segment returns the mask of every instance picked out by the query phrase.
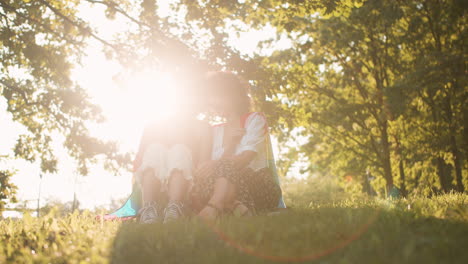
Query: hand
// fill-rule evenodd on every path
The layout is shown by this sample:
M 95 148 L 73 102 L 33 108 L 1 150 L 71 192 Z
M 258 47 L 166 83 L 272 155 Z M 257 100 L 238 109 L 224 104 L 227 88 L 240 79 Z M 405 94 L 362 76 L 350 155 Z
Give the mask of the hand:
M 198 177 L 205 177 L 213 173 L 214 173 L 214 169 L 215 167 L 216 161 L 210 160 L 199 165 L 195 172 L 195 176 Z

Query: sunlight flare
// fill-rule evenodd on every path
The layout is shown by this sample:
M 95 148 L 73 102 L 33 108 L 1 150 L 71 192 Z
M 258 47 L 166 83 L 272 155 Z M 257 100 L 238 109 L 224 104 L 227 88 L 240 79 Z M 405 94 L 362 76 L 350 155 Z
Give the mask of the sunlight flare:
M 134 122 L 146 123 L 163 118 L 166 118 L 176 110 L 176 93 L 177 85 L 172 74 L 169 73 L 145 71 L 137 74 L 127 83 L 126 91 L 124 94 L 124 99 L 129 101 L 127 107 L 132 114 Z M 122 107 L 117 105 L 114 107 Z

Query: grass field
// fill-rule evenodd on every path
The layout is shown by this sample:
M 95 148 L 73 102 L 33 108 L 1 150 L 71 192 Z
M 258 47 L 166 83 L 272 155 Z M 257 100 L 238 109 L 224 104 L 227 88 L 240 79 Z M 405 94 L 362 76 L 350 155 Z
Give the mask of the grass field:
M 264 263 L 287 262 L 324 263 L 468 263 L 468 195 L 449 194 L 429 199 L 425 198 L 394 200 L 347 200 L 331 203 L 316 203 L 306 208 L 293 208 L 288 212 L 272 216 L 259 216 L 251 218 L 225 218 L 217 224 L 211 225 L 194 219 L 180 221 L 168 224 L 140 225 L 135 223 L 97 222 L 90 213 L 75 214 L 62 218 L 47 216 L 38 219 L 26 216 L 21 221 L 1 220 L 0 225 L 0 263 L 225 263 Z

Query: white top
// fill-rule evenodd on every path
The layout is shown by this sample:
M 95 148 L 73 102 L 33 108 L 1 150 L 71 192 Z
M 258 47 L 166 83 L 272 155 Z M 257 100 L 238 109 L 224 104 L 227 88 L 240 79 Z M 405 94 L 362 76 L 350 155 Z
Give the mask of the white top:
M 234 154 L 237 155 L 245 151 L 253 151 L 257 153 L 252 161 L 246 166 L 256 171 L 268 166 L 266 154 L 266 145 L 265 138 L 267 134 L 267 123 L 264 116 L 257 112 L 249 114 L 244 124 L 245 133 L 237 146 Z M 225 124 L 221 124 L 213 127 L 213 139 L 212 160 L 219 160 L 222 156 L 224 152 L 223 143 Z

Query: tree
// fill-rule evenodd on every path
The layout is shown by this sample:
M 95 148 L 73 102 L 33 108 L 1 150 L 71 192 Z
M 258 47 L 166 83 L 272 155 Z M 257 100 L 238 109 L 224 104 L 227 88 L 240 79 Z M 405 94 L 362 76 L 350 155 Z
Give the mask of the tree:
M 408 107 L 412 110 L 405 118 L 415 121 L 410 123 L 423 125 L 424 129 L 413 126 L 409 130 L 419 134 L 412 137 L 419 137 L 419 143 L 425 145 L 431 151 L 427 153 L 418 153 L 436 165 L 436 173 L 443 191 L 453 190 L 452 179 L 455 178 L 456 188 L 459 192 L 464 192 L 463 177 L 463 170 L 466 170 L 467 149 L 466 116 L 466 106 L 468 95 L 466 88 L 466 26 L 466 10 L 462 1 L 431 1 L 412 1 L 404 6 L 406 15 L 401 25 L 407 33 L 403 40 L 405 44 L 402 49 L 408 54 L 408 70 L 402 80 L 408 86 L 408 95 L 415 99 L 408 102 Z
M 0 36 L 2 66 L 0 74 L 0 88 L 14 120 L 24 125 L 29 132 L 20 136 L 14 150 L 15 156 L 31 161 L 40 160 L 43 172 L 55 172 L 57 160 L 51 147 L 52 138 L 58 134 L 63 135 L 65 145 L 71 156 L 77 160 L 82 174 L 86 174 L 89 163 L 97 161 L 100 156 L 106 157 L 108 167 L 115 168 L 127 163 L 130 157 L 119 154 L 115 144 L 91 138 L 85 124 L 103 120 L 99 107 L 90 104 L 85 90 L 72 82 L 69 73 L 74 64 L 79 62 L 88 38 L 99 41 L 109 58 L 117 60 L 129 70 L 154 69 L 171 71 L 184 76 L 189 83 L 206 71 L 222 69 L 235 71 L 253 84 L 252 96 L 258 108 L 266 112 L 273 128 L 282 145 L 292 135 L 308 139 L 300 148 L 289 151 L 288 158 L 305 157 L 311 164 L 310 171 L 343 176 L 364 177 L 367 172 L 380 176 L 377 181 L 382 187 L 400 186 L 405 195 L 407 191 L 428 194 L 433 191 L 463 190 L 466 183 L 467 138 L 466 89 L 466 12 L 461 0 L 420 0 L 402 1 L 380 0 L 338 0 L 304 1 L 255 0 L 233 1 L 229 0 L 175 1 L 168 17 L 158 15 L 156 0 L 131 1 L 121 0 L 14 1 L 0 0 L 1 31 Z M 134 23 L 135 28 L 110 42 L 94 33 L 91 26 L 77 16 L 76 9 L 83 3 L 105 6 L 108 19 L 120 16 Z M 277 36 L 260 43 L 253 56 L 246 56 L 229 44 L 229 34 L 247 29 L 261 29 L 274 26 Z M 288 39 L 292 45 L 288 48 L 279 49 L 275 46 L 280 39 Z
M 0 170 L 0 212 L 4 211 L 6 203 L 6 201 L 12 202 L 16 202 L 16 200 L 15 196 L 17 188 L 14 184 L 10 182 L 10 180 L 13 174 L 11 171 L 7 170 Z
M 343 1 L 337 6 L 334 1 L 208 1 L 201 2 L 181 1 L 178 8 L 187 10 L 186 20 L 209 32 L 213 38 L 204 55 L 212 61 L 220 61 L 223 68 L 237 71 L 257 87 L 253 92 L 259 106 L 268 112 L 278 134 L 287 135 L 297 127 L 304 128 L 298 135 L 310 139 L 301 149 L 314 164 L 315 170 L 328 174 L 364 176 L 367 170 L 383 179 L 389 188 L 396 183 L 404 192 L 420 189 L 425 194 L 438 189 L 450 191 L 452 166 L 455 173 L 457 189 L 463 191 L 463 172 L 466 168 L 466 112 L 463 107 L 466 103 L 466 55 L 463 48 L 466 38 L 466 12 L 461 1 L 369 1 Z M 268 25 L 275 26 L 278 37 L 260 44 L 255 57 L 244 57 L 226 43 L 228 31 L 246 28 L 261 28 Z M 277 40 L 285 36 L 293 43 L 291 48 L 262 56 L 262 50 L 274 47 Z
M 306 128 L 303 134 L 315 137 L 311 142 L 328 141 L 326 155 L 334 155 L 337 151 L 331 151 L 328 147 L 332 146 L 341 151 L 336 157 L 345 158 L 345 153 L 351 154 L 354 160 L 348 169 L 358 164 L 359 171 L 363 171 L 367 165 L 381 169 L 388 186 L 393 185 L 388 128 L 389 115 L 384 96 L 385 91 L 390 84 L 385 78 L 388 63 L 383 63 L 378 55 L 385 48 L 390 49 L 385 41 L 375 36 L 373 31 L 383 29 L 396 18 L 388 17 L 387 21 L 380 21 L 381 15 L 367 16 L 369 12 L 360 10 L 371 9 L 370 4 L 358 9 L 352 9 L 353 5 L 359 6 L 361 2 L 355 3 L 348 1 L 342 8 L 331 12 L 336 18 L 324 19 L 320 18 L 317 3 L 308 4 L 289 2 L 285 3 L 273 1 L 263 2 L 249 1 L 242 4 L 229 5 L 225 2 L 209 1 L 203 8 L 203 17 L 210 17 L 205 22 L 213 34 L 221 34 L 219 27 L 225 25 L 221 22 L 230 19 L 242 19 L 247 25 L 256 27 L 261 23 L 270 23 L 276 27 L 279 33 L 286 33 L 295 44 L 292 49 L 277 53 L 270 57 L 251 59 L 259 64 L 255 70 L 232 62 L 235 57 L 224 52 L 227 61 L 226 65 L 242 73 L 259 86 L 270 87 L 263 94 L 264 99 L 269 96 L 273 105 L 281 101 L 277 94 L 287 95 L 287 104 L 276 108 L 282 110 L 280 115 L 286 118 L 278 120 L 289 120 L 286 129 L 301 126 Z M 222 7 L 227 15 L 218 20 L 212 16 L 223 14 Z M 319 66 L 324 67 L 323 73 L 319 73 Z M 379 23 L 379 29 L 374 29 L 375 23 Z M 306 150 L 314 148 L 309 144 Z M 351 9 L 355 12 L 347 16 Z M 368 56 L 362 59 L 363 52 Z M 337 71 L 338 66 L 343 68 Z
M 7 106 L 6 111 L 12 115 L 13 121 L 21 124 L 27 129 L 26 133 L 19 136 L 14 149 L 14 156 L 32 162 L 39 160 L 42 172 L 57 172 L 57 159 L 51 145 L 53 138 L 62 135 L 64 144 L 70 156 L 77 160 L 81 174 L 87 175 L 89 163 L 97 160 L 97 156 L 105 156 L 106 167 L 115 169 L 128 163 L 129 157 L 119 153 L 116 143 L 102 141 L 91 137 L 87 128 L 87 123 L 104 121 L 99 106 L 91 104 L 85 89 L 72 82 L 70 72 L 74 64 L 79 63 L 87 38 L 91 36 L 98 39 L 87 24 L 76 16 L 77 8 L 80 1 L 75 0 L 59 1 L 26 1 L 0 0 L 0 58 L 1 62 L 0 75 L 0 90 L 2 99 L 6 100 Z M 2 195 L 12 197 L 14 193 L 5 189 L 9 187 L 7 179 L 11 177 L 11 173 L 2 172 Z

